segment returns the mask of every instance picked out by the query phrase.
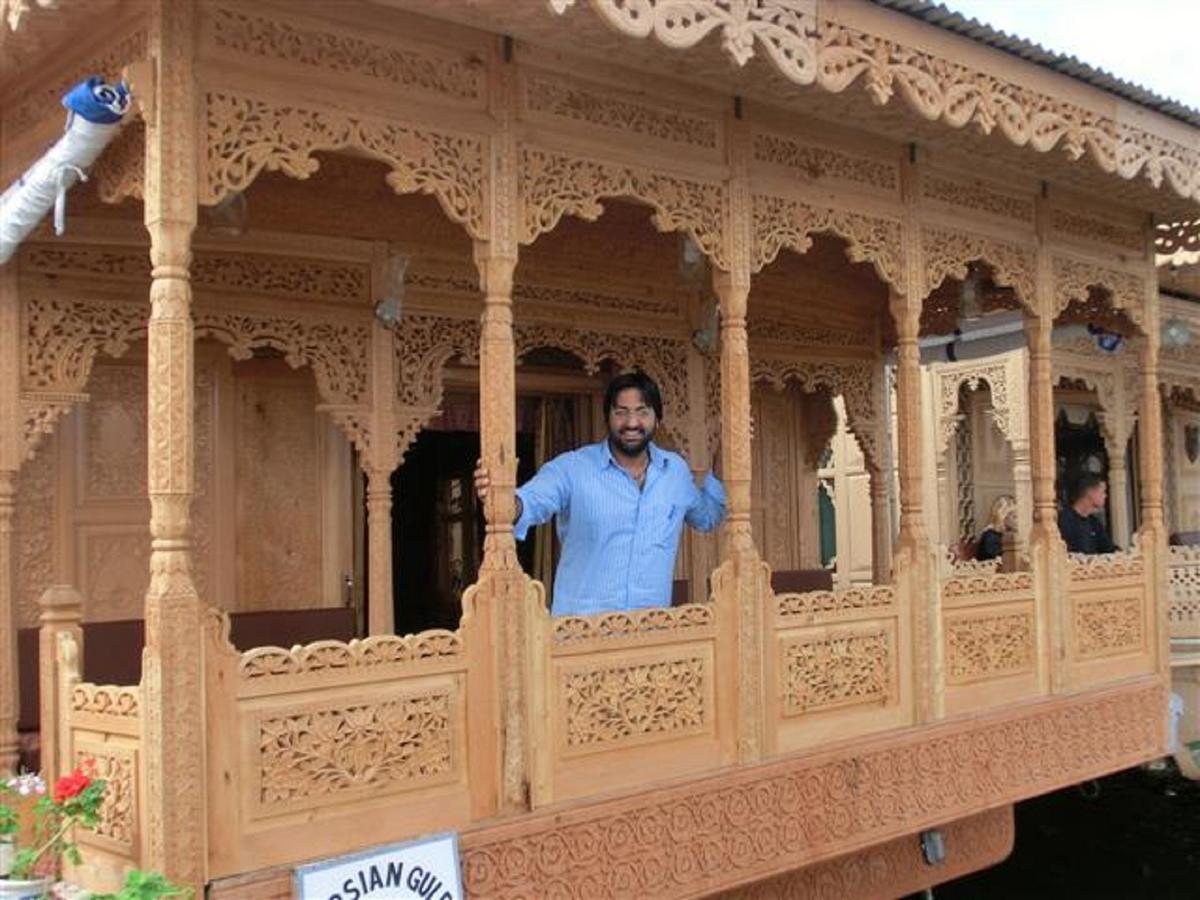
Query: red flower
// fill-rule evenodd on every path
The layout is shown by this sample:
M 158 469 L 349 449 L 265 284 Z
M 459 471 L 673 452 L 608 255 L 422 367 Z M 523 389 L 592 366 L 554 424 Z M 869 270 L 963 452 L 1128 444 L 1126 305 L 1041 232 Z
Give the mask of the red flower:
M 92 779 L 79 768 L 57 780 L 54 788 L 53 799 L 56 804 L 61 804 L 83 792 L 90 784 Z

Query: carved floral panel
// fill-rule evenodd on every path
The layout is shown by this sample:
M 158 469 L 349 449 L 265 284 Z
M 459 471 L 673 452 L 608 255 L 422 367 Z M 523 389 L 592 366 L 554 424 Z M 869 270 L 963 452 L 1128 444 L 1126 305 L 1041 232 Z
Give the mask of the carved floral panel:
M 98 845 L 135 858 L 140 849 L 139 844 L 137 750 L 111 745 L 80 741 L 75 744 L 76 764 L 91 765 L 93 776 L 105 782 L 105 789 L 99 810 L 99 819 L 96 825 L 78 837 L 81 842 Z
M 1109 597 L 1094 599 L 1079 597 L 1074 598 L 1074 621 L 1075 643 L 1079 657 L 1085 659 L 1118 654 L 1140 652 L 1144 645 L 1144 617 L 1141 599 L 1137 594 L 1129 596 Z
M 303 807 L 317 807 L 358 798 L 443 783 L 458 770 L 460 750 L 455 744 L 454 699 L 450 689 L 441 689 L 419 694 L 353 702 L 317 704 L 291 710 L 285 709 L 262 714 L 253 725 L 254 770 L 259 774 L 255 799 L 259 814 L 270 814 Z
M 947 615 L 944 628 L 945 637 L 947 682 L 960 683 L 1025 673 L 1033 671 L 1036 656 L 1034 619 L 1032 610 L 998 612 L 985 607 L 965 612 Z
M 822 633 L 785 638 L 780 641 L 783 715 L 793 716 L 850 706 L 887 704 L 893 700 L 893 684 L 896 667 L 894 634 L 891 627 L 882 624 L 841 629 L 831 629 Z
M 712 676 L 710 657 L 696 654 L 641 663 L 606 664 L 565 668 L 558 673 L 557 700 L 561 712 L 560 739 L 565 750 L 579 752 L 607 749 L 648 740 L 673 738 L 701 733 L 711 728 L 713 713 L 711 708 Z

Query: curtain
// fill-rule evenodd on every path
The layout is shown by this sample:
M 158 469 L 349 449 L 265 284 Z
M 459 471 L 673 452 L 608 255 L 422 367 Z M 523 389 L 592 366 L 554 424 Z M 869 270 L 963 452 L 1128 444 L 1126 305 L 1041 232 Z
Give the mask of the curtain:
M 579 446 L 581 433 L 577 420 L 577 409 L 584 404 L 577 404 L 574 397 L 540 397 L 535 446 L 535 464 L 539 468 L 557 455 Z M 537 528 L 535 536 L 533 576 L 546 586 L 548 600 L 552 600 L 554 570 L 559 550 L 557 534 L 553 522 Z

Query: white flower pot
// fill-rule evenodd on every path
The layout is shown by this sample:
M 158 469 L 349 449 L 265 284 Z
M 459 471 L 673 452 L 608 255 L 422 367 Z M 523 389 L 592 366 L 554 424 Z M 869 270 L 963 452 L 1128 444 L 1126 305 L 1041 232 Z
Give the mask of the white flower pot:
M 6 878 L 11 870 L 15 861 L 16 850 L 14 839 L 10 836 L 0 837 L 0 879 Z
M 0 900 L 41 900 L 48 895 L 52 880 L 48 877 L 27 880 L 15 880 L 0 878 Z

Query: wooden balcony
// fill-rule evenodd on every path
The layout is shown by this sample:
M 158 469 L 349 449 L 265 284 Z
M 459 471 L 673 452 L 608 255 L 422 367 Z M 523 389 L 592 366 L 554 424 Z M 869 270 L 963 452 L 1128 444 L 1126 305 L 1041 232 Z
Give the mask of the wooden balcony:
M 489 646 L 497 622 L 473 590 L 458 630 L 236 651 L 229 641 L 227 616 L 208 611 L 204 637 L 206 771 L 195 781 L 207 813 L 207 876 L 219 896 L 264 896 L 271 883 L 286 892 L 291 865 L 446 829 L 460 832 L 466 885 L 472 896 L 702 896 L 774 877 L 807 878 L 845 853 L 873 855 L 915 831 L 944 825 L 963 871 L 999 860 L 1009 849 L 1012 802 L 1162 755 L 1165 748 L 1165 692 L 1145 560 L 1135 552 L 1070 562 L 1061 582 L 1066 596 L 1047 603 L 1034 572 L 1001 572 L 981 563 L 949 569 L 916 604 L 903 571 L 897 585 L 776 595 L 763 565 L 753 579 L 735 579 L 731 563 L 717 571 L 711 601 L 662 610 L 551 619 L 544 610 L 540 585 L 527 580 L 523 665 L 516 679 L 501 678 Z M 141 688 L 80 684 L 75 635 L 63 634 L 43 676 L 60 684 L 59 759 L 93 757 L 113 786 L 102 832 L 87 839 L 88 879 L 108 884 L 144 854 Z M 948 877 L 912 861 L 916 841 L 892 852 L 921 884 Z M 523 721 L 503 721 L 503 691 L 525 695 Z M 921 611 L 939 611 L 925 650 L 912 639 Z M 525 810 L 502 808 L 513 777 L 528 797 Z M 928 672 L 930 719 L 917 718 L 921 670 Z

